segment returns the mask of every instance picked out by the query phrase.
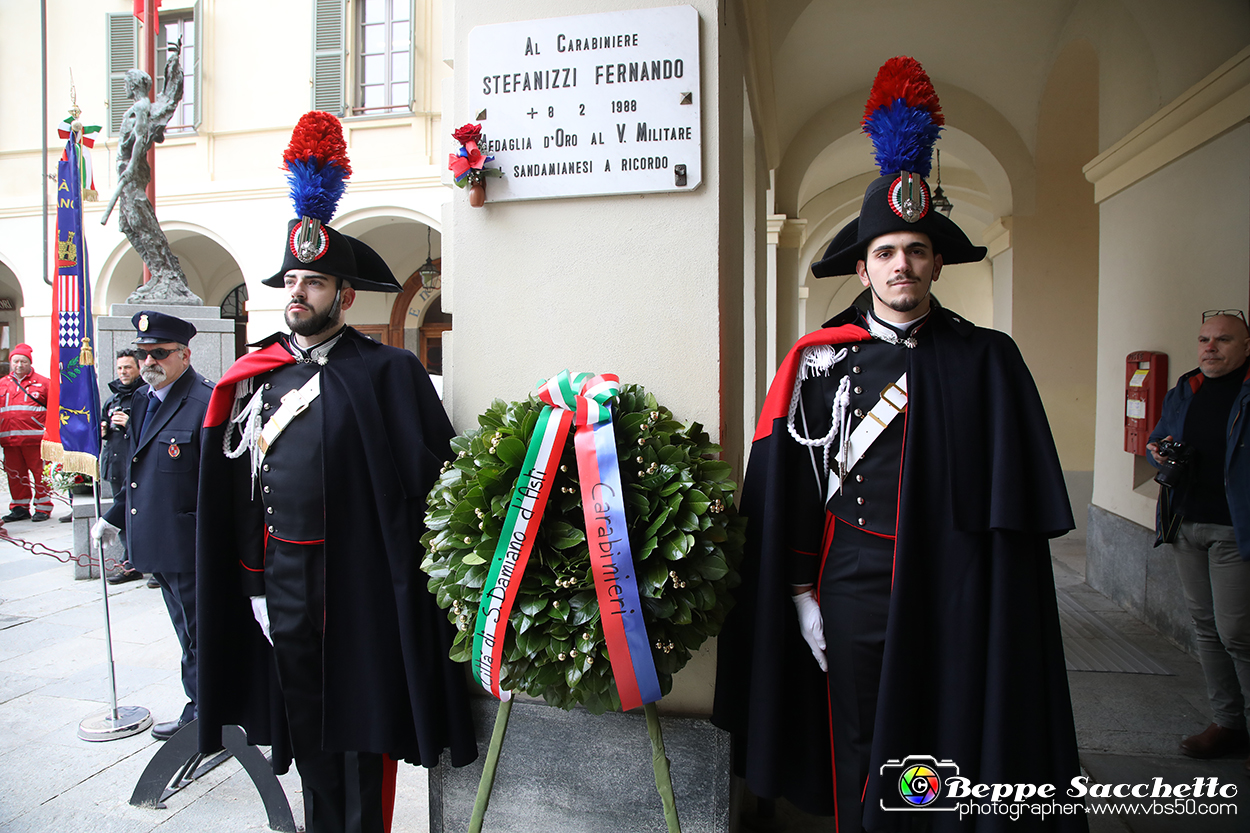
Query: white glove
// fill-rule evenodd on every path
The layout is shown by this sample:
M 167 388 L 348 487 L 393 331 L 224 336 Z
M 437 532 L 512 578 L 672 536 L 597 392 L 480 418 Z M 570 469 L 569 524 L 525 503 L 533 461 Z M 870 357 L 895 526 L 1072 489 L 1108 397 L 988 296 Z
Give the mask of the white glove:
M 813 655 L 821 670 L 827 672 L 827 665 L 825 653 L 826 645 L 823 629 L 823 621 L 818 603 L 811 589 L 791 597 L 797 610 L 801 634 L 811 649 Z
M 92 539 L 102 544 L 110 544 L 118 539 L 119 529 L 108 522 L 101 516 L 91 528 L 90 533 Z
M 263 634 L 268 642 L 273 646 L 273 641 L 270 634 L 270 624 L 266 598 L 264 595 L 251 597 L 252 611 L 255 619 L 259 625 Z

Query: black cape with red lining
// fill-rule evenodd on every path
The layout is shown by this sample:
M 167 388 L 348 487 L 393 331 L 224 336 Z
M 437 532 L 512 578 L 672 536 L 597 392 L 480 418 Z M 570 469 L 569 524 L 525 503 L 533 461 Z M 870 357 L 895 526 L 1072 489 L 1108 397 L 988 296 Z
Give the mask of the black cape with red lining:
M 411 353 L 380 345 L 349 327 L 321 372 L 326 513 L 326 626 L 324 638 L 324 748 L 330 751 L 369 751 L 433 767 L 446 747 L 455 766 L 468 764 L 477 754 L 463 667 L 447 658 L 454 631 L 427 588 L 427 577 L 420 569 L 426 496 L 451 452 L 449 442 L 454 432 L 425 370 Z M 201 749 L 218 749 L 222 725 L 241 724 L 253 745 L 272 745 L 275 771 L 286 772 L 291 758 L 284 707 L 270 646 L 254 621 L 240 560 L 263 563 L 262 501 L 251 498 L 250 453 L 232 461 L 222 454 L 224 425 L 211 406 L 203 435 L 197 552 L 200 670 L 199 716 Z M 277 357 L 283 349 L 277 334 L 258 344 Z M 262 365 L 253 352 L 235 364 Z
M 1080 770 L 1047 540 L 1075 527 L 1058 458 L 1038 392 L 1013 340 L 999 332 L 982 329 L 935 305 L 918 348 L 909 351 L 909 392 L 893 585 L 863 821 L 866 830 L 894 830 L 914 813 L 882 812 L 879 800 L 897 794 L 897 780 L 879 776 L 881 764 L 919 754 L 953 760 L 973 783 L 1054 783 L 1059 800 Z M 783 364 L 769 392 L 751 452 L 741 504 L 749 523 L 740 591 L 720 637 L 713 723 L 733 733 L 734 768 L 758 797 L 784 797 L 808 813 L 835 814 L 826 682 L 799 631 L 786 570 L 784 483 L 803 474 L 785 471 L 786 415 L 803 347 L 864 341 L 868 337 L 852 307 L 797 343 Z M 960 820 L 955 812 L 930 813 L 934 829 L 1086 829 L 1084 814 L 1037 817 L 982 816 Z M 858 830 L 860 807 L 836 808 L 841 830 Z

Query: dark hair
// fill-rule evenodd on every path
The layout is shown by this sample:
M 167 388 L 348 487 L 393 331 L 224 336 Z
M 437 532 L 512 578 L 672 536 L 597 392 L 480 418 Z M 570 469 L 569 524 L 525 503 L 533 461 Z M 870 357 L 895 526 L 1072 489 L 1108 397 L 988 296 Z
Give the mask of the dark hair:
M 128 357 L 134 359 L 137 366 L 139 363 L 135 349 L 129 348 L 124 348 L 117 351 L 115 359 L 120 359 Z

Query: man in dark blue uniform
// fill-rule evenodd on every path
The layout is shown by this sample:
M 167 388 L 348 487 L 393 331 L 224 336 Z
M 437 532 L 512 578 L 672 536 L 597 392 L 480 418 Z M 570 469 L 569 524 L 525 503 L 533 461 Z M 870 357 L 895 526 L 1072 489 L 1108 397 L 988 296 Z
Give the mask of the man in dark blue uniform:
M 868 186 L 859 215 L 837 234 L 813 270 L 816 277 L 856 275 L 872 297 L 868 310 L 850 308 L 795 344 L 774 379 L 755 435 L 741 505 L 749 523 L 740 592 L 720 637 L 714 723 L 733 732 L 735 767 L 758 797 L 785 797 L 807 812 L 836 815 L 839 831 L 966 829 L 955 812 L 924 813 L 940 796 L 915 793 L 925 779 L 901 780 L 910 763 L 945 778 L 957 771 L 975 783 L 1055 784 L 1060 797 L 1079 768 L 1047 541 L 1074 526 L 1058 459 L 1037 391 L 1014 343 L 1004 334 L 980 328 L 940 306 L 929 292 L 945 264 L 981 261 L 986 252 L 935 209 L 926 182 L 930 156 L 887 162 L 878 144 L 882 176 Z M 869 99 L 941 115 L 929 81 L 912 59 L 894 58 L 877 77 L 910 77 L 906 88 Z M 1083 812 L 1020 820 L 1041 829 L 1084 829 Z M 982 815 L 976 829 L 998 829 L 1008 822 Z
M 132 397 L 126 476 L 110 510 L 92 527 L 95 538 L 116 536 L 120 528 L 126 529 L 129 560 L 136 571 L 152 573 L 159 584 L 182 650 L 181 675 L 188 702 L 177 719 L 154 725 L 152 735 L 164 741 L 196 717 L 198 697 L 196 576 L 195 571 L 196 512 L 200 455 L 200 433 L 213 385 L 191 367 L 190 341 L 197 332 L 191 323 L 158 311 L 140 311 L 131 319 L 137 333 L 135 351 L 146 386 Z

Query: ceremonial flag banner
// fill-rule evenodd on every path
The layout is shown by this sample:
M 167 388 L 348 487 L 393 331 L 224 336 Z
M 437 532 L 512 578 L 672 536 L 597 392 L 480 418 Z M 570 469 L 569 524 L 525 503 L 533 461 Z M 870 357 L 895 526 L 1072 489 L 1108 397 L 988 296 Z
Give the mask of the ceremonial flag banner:
M 60 464 L 65 471 L 96 476 L 100 442 L 99 416 L 100 406 L 95 366 L 87 248 L 82 234 L 83 224 L 78 135 L 72 133 L 58 166 L 57 189 L 57 238 L 53 300 L 50 389 L 42 450 L 43 459 Z
M 94 139 L 91 135 L 102 131 L 101 125 L 81 125 L 79 142 L 81 146 L 79 156 L 79 179 L 84 200 L 89 201 L 96 201 L 98 197 L 98 192 L 95 186 L 91 155 L 90 151 L 94 146 Z M 72 135 L 74 118 L 69 116 L 58 129 L 58 136 L 63 139 L 70 139 Z
M 134 0 L 133 9 L 133 15 L 142 22 L 144 21 L 144 14 L 145 0 Z M 154 7 L 158 11 L 161 6 L 161 0 L 156 0 Z

